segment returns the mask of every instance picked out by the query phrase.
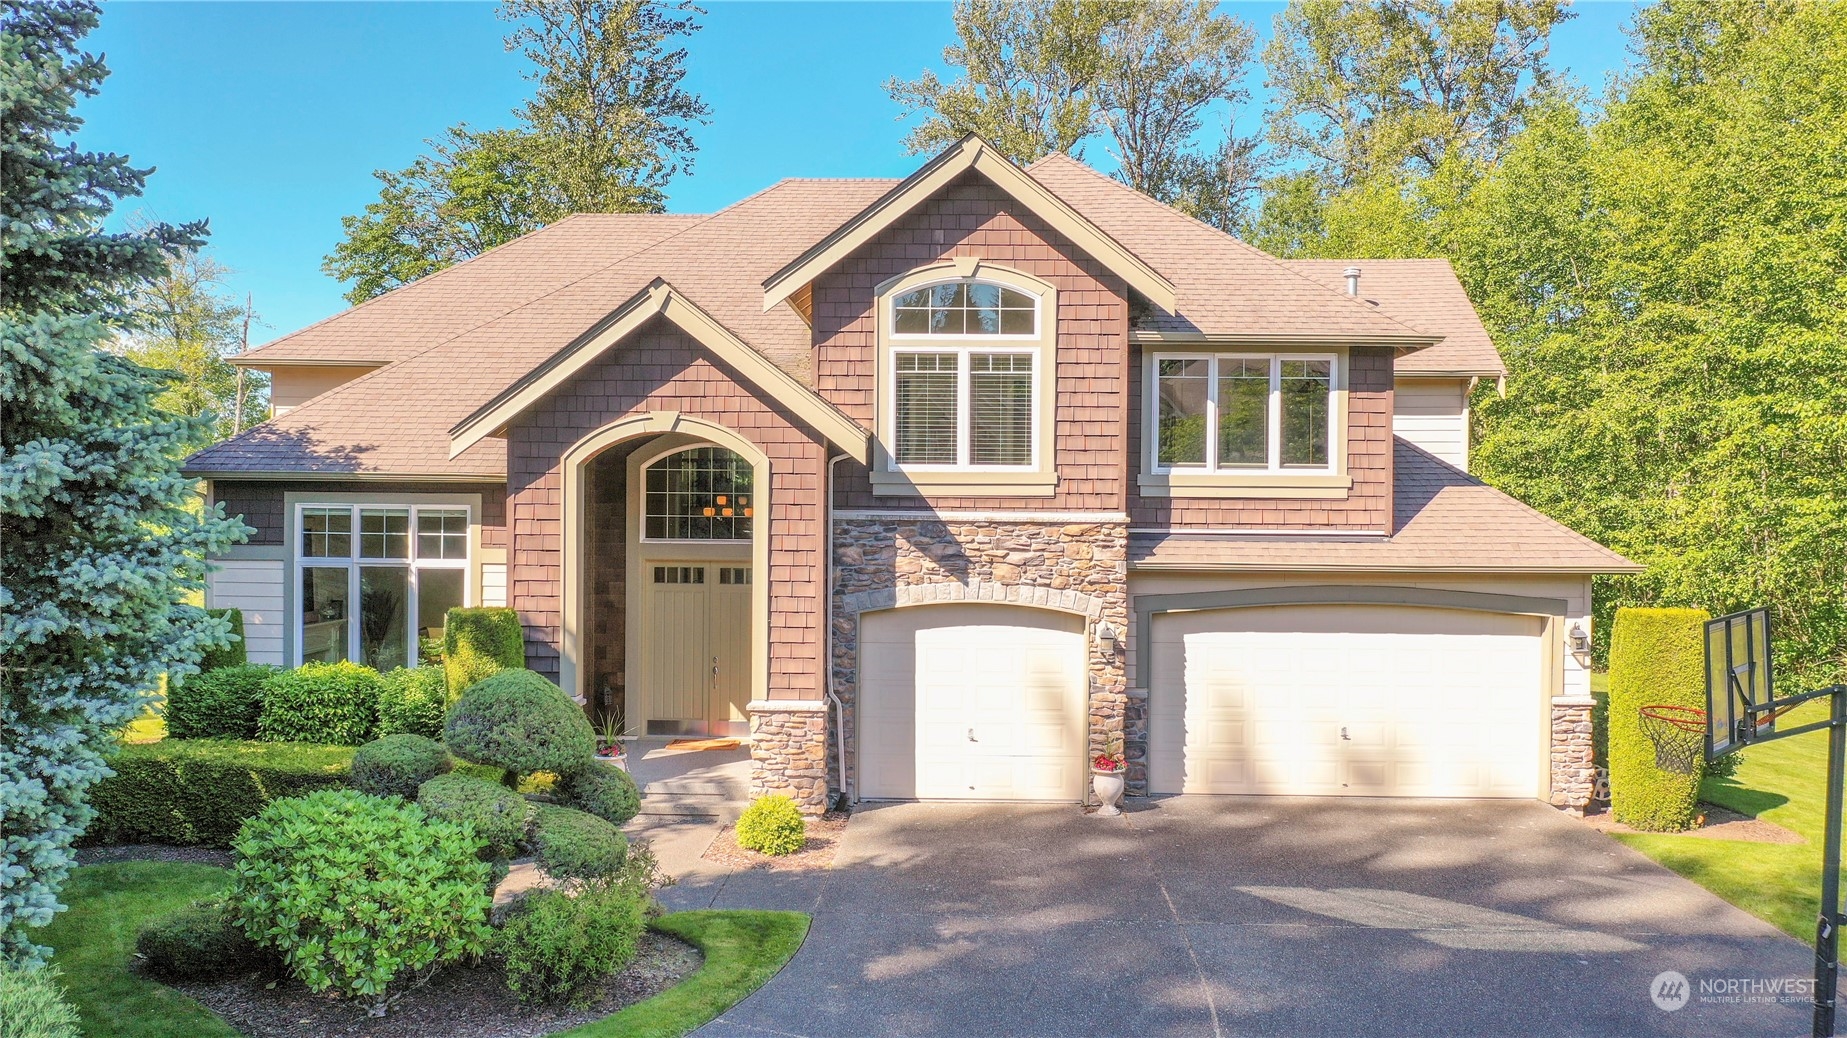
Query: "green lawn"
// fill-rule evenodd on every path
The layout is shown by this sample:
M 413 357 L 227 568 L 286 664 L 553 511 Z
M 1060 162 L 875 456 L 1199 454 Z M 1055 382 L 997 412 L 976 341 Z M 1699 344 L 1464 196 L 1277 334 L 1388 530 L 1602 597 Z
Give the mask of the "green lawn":
M 1803 941 L 1812 940 L 1818 908 L 1827 749 L 1826 732 L 1817 732 L 1744 749 L 1734 777 L 1706 779 L 1701 799 L 1787 827 L 1810 841 L 1801 845 L 1760 844 L 1674 835 L 1617 834 L 1616 838 L 1676 872 Z M 1806 705 L 1784 716 L 1781 723 L 1791 727 L 1826 717 L 1826 701 Z
M 129 970 L 136 932 L 142 923 L 222 890 L 230 882 L 227 870 L 204 865 L 164 862 L 124 862 L 75 869 L 63 892 L 69 907 L 43 933 L 41 940 L 52 948 L 87 1038 L 234 1038 L 238 1033 L 194 1000 Z M 674 913 L 659 920 L 656 927 L 700 947 L 706 962 L 686 981 L 651 999 L 568 1033 L 571 1038 L 678 1038 L 721 1014 L 768 981 L 802 945 L 810 919 L 803 913 L 737 910 Z

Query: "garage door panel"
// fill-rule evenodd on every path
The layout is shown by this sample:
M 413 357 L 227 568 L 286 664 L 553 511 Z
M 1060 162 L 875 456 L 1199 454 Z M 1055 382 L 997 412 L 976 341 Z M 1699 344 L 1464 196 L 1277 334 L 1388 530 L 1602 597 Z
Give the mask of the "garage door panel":
M 1190 792 L 1531 797 L 1538 793 L 1542 717 L 1540 620 L 1534 617 L 1374 606 L 1290 606 L 1175 614 L 1156 618 L 1150 644 L 1150 787 L 1154 792 Z
M 881 666 L 863 668 L 858 710 L 866 722 L 859 750 L 861 795 L 870 798 L 1078 800 L 1082 795 L 1087 722 L 1083 617 L 1004 605 L 944 605 L 895 610 L 863 616 L 861 645 L 893 649 Z

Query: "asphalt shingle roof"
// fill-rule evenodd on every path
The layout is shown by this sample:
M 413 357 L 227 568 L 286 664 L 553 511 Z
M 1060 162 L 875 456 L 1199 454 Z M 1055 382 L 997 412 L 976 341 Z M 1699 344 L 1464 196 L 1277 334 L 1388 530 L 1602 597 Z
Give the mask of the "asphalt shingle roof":
M 1405 322 L 1443 336 L 1443 341 L 1433 346 L 1399 356 L 1394 368 L 1401 377 L 1425 374 L 1462 374 L 1495 378 L 1506 373 L 1505 366 L 1448 259 L 1286 260 L 1285 265 L 1334 291 L 1346 292 L 1345 270 L 1350 267 L 1361 268 L 1360 298 Z

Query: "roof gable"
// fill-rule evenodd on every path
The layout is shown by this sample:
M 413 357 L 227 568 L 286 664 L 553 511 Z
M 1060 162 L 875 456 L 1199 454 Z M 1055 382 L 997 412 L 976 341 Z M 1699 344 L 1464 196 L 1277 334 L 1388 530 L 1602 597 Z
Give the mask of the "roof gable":
M 1172 311 L 1175 306 L 1175 288 L 1172 282 L 1066 202 L 972 133 L 940 154 L 763 282 L 763 309 L 767 311 L 792 296 L 963 173 L 974 170 L 1054 228 L 1161 309 Z

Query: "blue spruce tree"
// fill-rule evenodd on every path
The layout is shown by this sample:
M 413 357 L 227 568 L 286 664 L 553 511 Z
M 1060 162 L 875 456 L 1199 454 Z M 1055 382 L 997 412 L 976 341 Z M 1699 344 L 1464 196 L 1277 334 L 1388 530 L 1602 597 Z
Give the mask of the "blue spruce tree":
M 138 715 L 163 672 L 179 676 L 195 670 L 201 650 L 227 641 L 229 625 L 181 602 L 204 584 L 204 558 L 243 538 L 241 523 L 187 509 L 193 486 L 179 474 L 177 452 L 192 432 L 191 422 L 155 409 L 161 376 L 97 348 L 110 337 L 129 287 L 162 271 L 169 250 L 198 244 L 204 225 L 160 226 L 134 234 L 104 234 L 101 224 L 119 198 L 139 194 L 148 171 L 133 168 L 123 156 L 80 151 L 69 139 L 81 122 L 72 113 L 78 97 L 95 94 L 107 69 L 77 45 L 98 20 L 95 4 L 4 1 L 0 6 L 0 962 L 31 965 L 45 956 L 29 935 L 62 908 L 56 897 L 72 863 L 70 847 L 92 819 L 86 793 L 107 771 L 106 759 L 121 730 Z

